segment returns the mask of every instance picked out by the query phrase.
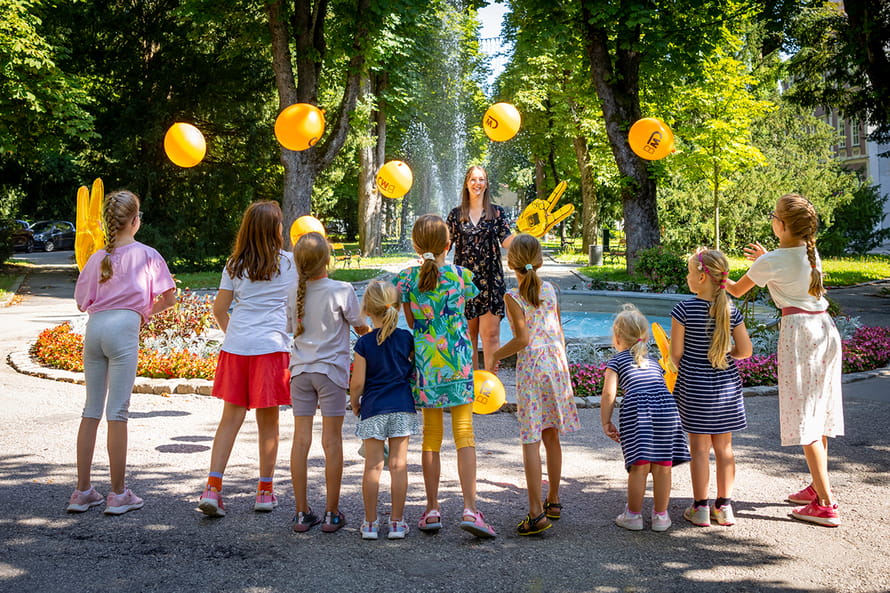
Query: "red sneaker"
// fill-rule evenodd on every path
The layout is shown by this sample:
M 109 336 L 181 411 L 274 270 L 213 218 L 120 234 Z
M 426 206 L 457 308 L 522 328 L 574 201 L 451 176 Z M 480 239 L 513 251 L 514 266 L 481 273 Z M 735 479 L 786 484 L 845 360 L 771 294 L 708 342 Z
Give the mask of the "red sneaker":
M 840 525 L 840 518 L 838 510 L 838 506 L 836 503 L 829 506 L 822 506 L 815 502 L 811 502 L 805 506 L 795 509 L 791 513 L 792 517 L 801 520 L 818 524 L 829 527 L 836 527 Z
M 797 504 L 803 505 L 807 505 L 812 502 L 818 501 L 818 496 L 812 485 L 808 485 L 806 488 L 796 493 L 792 494 L 787 497 L 787 501 Z

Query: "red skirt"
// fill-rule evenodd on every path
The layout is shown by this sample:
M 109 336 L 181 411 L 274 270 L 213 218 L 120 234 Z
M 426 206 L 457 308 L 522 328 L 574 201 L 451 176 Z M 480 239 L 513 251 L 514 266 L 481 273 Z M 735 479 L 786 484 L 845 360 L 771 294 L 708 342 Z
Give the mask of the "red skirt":
M 289 352 L 280 352 L 251 356 L 239 355 L 221 351 L 218 359 L 212 395 L 232 404 L 250 409 L 271 407 L 291 404 L 289 381 Z

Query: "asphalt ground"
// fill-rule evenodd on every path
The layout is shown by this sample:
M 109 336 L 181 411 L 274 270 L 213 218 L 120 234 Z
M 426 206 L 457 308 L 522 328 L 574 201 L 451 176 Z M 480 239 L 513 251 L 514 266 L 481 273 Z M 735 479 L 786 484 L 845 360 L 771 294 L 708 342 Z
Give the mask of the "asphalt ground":
M 619 447 L 601 433 L 598 409 L 581 410 L 582 431 L 563 437 L 564 461 L 562 495 L 565 516 L 540 537 L 519 537 L 513 529 L 527 511 L 516 417 L 505 413 L 476 418 L 479 506 L 500 536 L 483 542 L 458 529 L 461 505 L 453 446 L 446 436 L 441 494 L 445 528 L 435 536 L 421 533 L 414 527 L 424 505 L 418 437 L 412 440 L 409 457 L 410 482 L 406 517 L 413 530 L 404 541 L 362 541 L 357 531 L 362 517 L 360 490 L 362 465 L 350 415 L 344 428 L 345 467 L 341 507 L 350 522 L 341 532 L 295 534 L 289 529 L 293 506 L 287 461 L 292 431 L 290 419 L 284 412 L 276 487 L 282 506 L 267 515 L 251 512 L 256 475 L 256 424 L 249 415 L 232 455 L 223 489 L 230 514 L 222 519 L 208 519 L 194 510 L 209 465 L 209 450 L 221 408 L 217 399 L 194 395 L 133 395 L 131 407 L 128 484 L 147 501 L 143 509 L 118 517 L 103 516 L 100 507 L 78 516 L 64 513 L 75 480 L 74 443 L 83 400 L 83 386 L 21 375 L 4 363 L 0 373 L 0 591 L 209 591 L 259 593 L 276 591 L 611 592 L 721 591 L 738 592 L 881 592 L 890 590 L 888 568 L 890 505 L 885 494 L 890 480 L 890 406 L 890 374 L 844 385 L 846 436 L 831 441 L 831 474 L 843 518 L 842 527 L 831 529 L 793 521 L 783 497 L 805 485 L 808 476 L 799 448 L 779 448 L 777 399 L 771 396 L 746 399 L 749 428 L 734 435 L 738 478 L 733 503 L 739 523 L 732 527 L 695 528 L 681 518 L 692 494 L 687 467 L 675 468 L 670 512 L 675 525 L 666 533 L 624 531 L 612 522 L 624 505 L 626 480 Z M 62 254 L 34 254 L 41 267 L 29 277 L 19 298 L 0 310 L 0 355 L 27 348 L 39 331 L 76 314 L 72 300 L 74 273 Z M 323 460 L 318 428 L 310 457 L 310 501 L 318 511 L 323 507 Z M 94 486 L 104 494 L 109 489 L 102 423 L 94 466 Z M 384 519 L 389 508 L 387 472 L 383 474 L 379 511 Z

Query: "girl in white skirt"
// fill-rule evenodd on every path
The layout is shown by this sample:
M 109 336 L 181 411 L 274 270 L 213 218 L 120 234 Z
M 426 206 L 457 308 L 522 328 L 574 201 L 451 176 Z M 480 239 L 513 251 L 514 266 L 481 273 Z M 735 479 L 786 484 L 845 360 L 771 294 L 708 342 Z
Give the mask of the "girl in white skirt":
M 802 445 L 812 481 L 806 488 L 788 497 L 789 502 L 805 505 L 791 511 L 794 518 L 831 527 L 840 525 L 838 509 L 830 487 L 827 466 L 827 438 L 844 434 L 841 385 L 842 353 L 841 340 L 832 320 L 826 311 L 828 306 L 822 281 L 821 262 L 815 246 L 818 218 L 813 205 L 799 194 L 786 194 L 780 198 L 770 217 L 773 232 L 779 240 L 779 249 L 768 252 L 758 243 L 749 244 L 744 253 L 753 263 L 747 273 L 737 282 L 727 281 L 727 290 L 736 297 L 743 295 L 755 285 L 767 287 L 776 305 L 783 310 L 778 351 L 778 379 L 782 446 Z

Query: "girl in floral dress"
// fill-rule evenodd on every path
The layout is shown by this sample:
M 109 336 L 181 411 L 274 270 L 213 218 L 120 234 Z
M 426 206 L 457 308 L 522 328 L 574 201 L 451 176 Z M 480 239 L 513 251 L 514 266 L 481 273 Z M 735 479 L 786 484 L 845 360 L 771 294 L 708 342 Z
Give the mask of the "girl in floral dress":
M 567 360 L 556 291 L 550 283 L 540 279 L 536 271 L 543 263 L 540 243 L 532 235 L 520 234 L 514 238 L 508 252 L 508 265 L 517 275 L 519 287 L 508 292 L 504 299 L 514 338 L 494 353 L 488 370 L 493 371 L 499 360 L 516 353 L 517 417 L 519 422 L 529 502 L 529 513 L 517 526 L 518 535 L 534 535 L 547 529 L 562 515 L 559 493 L 562 458 L 560 435 L 578 430 L 580 423 L 574 400 Z M 547 498 L 542 500 L 542 476 L 540 446 L 542 440 L 545 448 L 549 483 Z
M 472 353 L 464 310 L 465 301 L 478 293 L 470 271 L 455 265 L 446 265 L 444 260 L 450 244 L 447 226 L 440 216 L 429 214 L 420 217 L 415 223 L 412 236 L 415 249 L 423 258 L 422 265 L 409 268 L 400 272 L 395 282 L 400 291 L 406 320 L 414 335 L 416 383 L 413 393 L 415 404 L 423 409 L 422 468 L 427 499 L 426 509 L 419 521 L 419 530 L 428 532 L 436 531 L 442 527 L 438 496 L 440 473 L 440 450 L 443 438 L 443 409 L 450 408 L 464 507 L 461 528 L 479 537 L 495 538 L 495 532 L 476 508 L 476 455 L 472 421 L 473 381 Z

